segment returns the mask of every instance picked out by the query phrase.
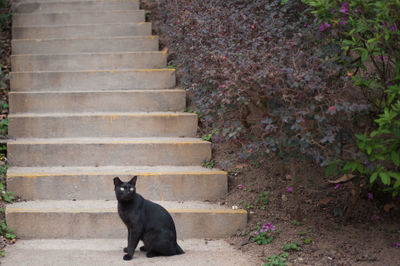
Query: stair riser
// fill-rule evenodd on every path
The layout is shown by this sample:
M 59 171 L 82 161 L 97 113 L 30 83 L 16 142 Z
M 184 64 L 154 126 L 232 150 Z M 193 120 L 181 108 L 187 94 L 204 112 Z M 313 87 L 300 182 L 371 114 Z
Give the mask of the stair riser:
M 108 24 L 88 25 L 68 26 L 46 27 L 15 27 L 12 29 L 13 39 L 28 39 L 41 38 L 45 39 L 58 38 L 79 38 L 102 37 L 125 36 L 136 36 L 151 35 L 151 23 L 141 22 L 143 23 L 127 24 Z M 104 45 L 99 43 L 98 45 Z
M 167 55 L 160 52 L 144 52 L 142 53 L 129 53 L 107 54 L 86 54 L 64 55 L 36 55 L 16 56 L 12 56 L 11 59 L 12 70 L 16 72 L 21 71 L 67 71 L 90 70 L 128 69 L 159 68 L 166 66 L 167 59 Z
M 42 3 L 38 2 L 34 3 L 23 3 L 14 5 L 13 10 L 17 13 L 61 13 L 76 12 L 89 11 L 112 10 L 135 10 L 139 9 L 139 1 L 113 1 L 115 2 L 107 1 L 76 1 L 70 2 L 66 1 L 57 3 L 56 2 L 48 3 Z
M 87 39 L 65 39 L 43 40 L 39 39 L 31 40 L 12 40 L 12 52 L 14 55 L 23 54 L 58 54 L 81 53 L 117 52 L 126 52 L 149 51 L 157 51 L 159 47 L 158 40 L 159 42 L 158 36 L 153 36 L 149 37 L 123 38 Z
M 10 166 L 31 167 L 54 166 L 126 166 L 145 165 L 149 166 L 166 165 L 174 165 L 178 166 L 193 165 L 200 165 L 205 160 L 210 160 L 211 156 L 211 146 L 207 143 L 156 143 L 152 144 L 144 143 L 126 143 L 122 141 L 111 144 L 104 143 L 96 144 L 52 144 L 43 142 L 43 144 L 18 144 L 8 143 L 8 160 Z
M 13 27 L 32 26 L 41 26 L 64 25 L 90 24 L 119 23 L 137 23 L 145 21 L 145 14 L 144 10 L 136 10 L 138 11 L 124 12 L 111 12 L 107 11 L 101 12 L 92 12 L 66 13 L 44 14 L 29 14 L 19 15 L 17 14 L 13 16 Z
M 15 175 L 7 179 L 7 186 L 9 190 L 15 192 L 16 195 L 28 200 L 115 200 L 113 180 L 114 176 L 119 176 L 123 180 L 130 180 L 134 175 L 138 175 L 137 191 L 146 198 L 152 200 L 180 201 L 197 200 L 212 200 L 217 199 L 223 196 L 227 193 L 227 181 L 226 174 L 222 172 L 211 174 L 192 173 L 172 174 L 147 174 L 133 173 L 129 175 L 125 173 L 103 174 L 88 174 L 60 175 L 56 176 L 52 175 L 44 176 L 39 174 L 31 176 L 21 176 Z
M 170 114 L 152 115 L 144 114 L 142 115 L 98 115 L 76 116 L 52 117 L 24 116 L 26 117 L 9 117 L 9 135 L 15 138 L 62 138 L 85 137 L 176 137 L 195 137 L 197 128 L 197 116 L 193 114 L 187 115 Z
M 73 113 L 88 112 L 146 112 L 169 111 L 183 111 L 185 107 L 185 90 L 166 90 L 152 91 L 127 91 L 103 92 L 49 93 L 9 93 L 10 113 L 17 113 L 26 112 L 30 113 L 69 112 Z
M 6 217 L 8 227 L 13 228 L 17 236 L 22 239 L 43 238 L 66 238 L 70 239 L 93 238 L 126 238 L 127 234 L 127 230 L 116 212 L 103 211 L 90 213 L 83 212 L 65 213 L 52 212 L 28 213 L 7 213 Z M 188 211 L 180 213 L 170 210 L 172 216 L 175 222 L 178 239 L 193 238 L 216 238 L 225 237 L 233 234 L 245 227 L 247 220 L 247 214 L 243 213 L 221 213 L 207 212 L 197 213 Z
M 93 71 L 71 72 L 14 72 L 11 76 L 11 91 L 76 91 L 111 90 L 144 89 L 169 89 L 175 86 L 175 70 L 162 69 L 164 70 L 140 70 L 118 71 Z

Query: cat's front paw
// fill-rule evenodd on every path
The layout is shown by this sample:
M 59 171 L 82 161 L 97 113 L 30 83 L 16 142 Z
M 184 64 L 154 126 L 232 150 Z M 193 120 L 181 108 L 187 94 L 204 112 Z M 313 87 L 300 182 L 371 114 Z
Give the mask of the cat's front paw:
M 128 248 L 126 246 L 123 250 L 123 252 L 128 253 Z
M 128 254 L 127 254 L 123 256 L 123 260 L 132 260 L 133 256 Z

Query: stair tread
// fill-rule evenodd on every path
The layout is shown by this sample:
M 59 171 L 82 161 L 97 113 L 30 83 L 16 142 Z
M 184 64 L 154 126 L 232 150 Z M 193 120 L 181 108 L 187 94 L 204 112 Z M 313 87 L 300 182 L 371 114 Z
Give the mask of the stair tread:
M 69 24 L 63 25 L 65 24 L 55 25 L 43 25 L 23 26 L 19 26 L 13 27 L 13 29 L 24 28 L 54 28 L 71 27 L 75 27 L 94 26 L 98 26 L 117 25 L 123 25 L 129 27 L 134 26 L 147 24 L 151 24 L 151 22 L 146 22 L 126 23 L 122 23 L 117 22 L 113 23 L 97 23 L 77 24 Z
M 91 52 L 75 53 L 55 54 L 15 54 L 10 56 L 15 57 L 42 57 L 49 56 L 54 57 L 71 56 L 75 56 L 94 55 L 126 55 L 147 54 L 164 54 L 164 52 L 160 51 L 130 51 L 132 52 L 126 51 L 122 51 L 120 52 Z
M 7 205 L 6 213 L 39 212 L 73 212 L 88 213 L 99 212 L 117 212 L 117 200 L 75 200 L 77 201 L 69 200 L 43 200 L 41 201 L 34 201 L 18 202 Z M 172 213 L 183 212 L 193 212 L 197 213 L 199 212 L 228 213 L 236 213 L 240 214 L 247 213 L 245 210 L 228 208 L 230 207 L 213 203 L 197 201 L 187 201 L 183 202 L 173 201 L 153 201 L 162 206 Z
M 77 70 L 73 71 L 69 70 L 63 71 L 22 71 L 10 72 L 13 74 L 42 74 L 61 73 L 109 73 L 113 73 L 134 72 L 171 72 L 175 71 L 175 69 L 165 68 L 150 68 L 146 69 L 140 68 L 136 68 L 138 69 L 114 69 L 94 70 Z
M 120 39 L 141 39 L 145 38 L 154 39 L 158 37 L 155 35 L 129 35 L 127 36 L 119 36 L 99 37 L 80 37 L 60 38 L 37 38 L 17 39 L 12 39 L 11 41 L 13 42 L 26 41 L 30 40 L 39 42 L 44 41 L 49 41 L 56 40 L 60 41 L 77 40 L 101 40 Z
M 193 143 L 199 143 L 210 144 L 210 142 L 202 140 L 198 138 L 184 137 L 156 137 L 134 138 L 121 138 L 91 137 L 89 138 L 21 138 L 12 140 L 8 140 L 8 143 L 17 144 L 120 144 L 124 144 L 128 143 L 132 144 L 139 143 L 137 144 L 156 143 L 174 143 L 178 144 Z
M 159 116 L 163 117 L 180 116 L 198 116 L 194 113 L 180 112 L 89 112 L 67 113 L 51 113 L 24 113 L 10 114 L 7 116 L 11 118 L 26 117 L 77 117 L 100 116 L 120 116 L 143 117 L 154 117 Z
M 31 177 L 35 176 L 46 175 L 84 175 L 127 174 L 133 173 L 142 175 L 177 174 L 226 174 L 226 172 L 218 169 L 211 169 L 198 166 L 106 166 L 92 167 L 88 166 L 86 167 L 9 167 L 7 173 L 8 178 L 16 176 L 26 175 Z
M 164 89 L 144 90 L 136 89 L 134 90 L 92 90 L 94 91 L 89 90 L 85 90 L 79 91 L 80 90 L 74 91 L 62 91 L 64 90 L 56 91 L 12 91 L 8 93 L 10 94 L 74 94 L 85 93 L 83 94 L 92 93 L 138 93 L 143 92 L 150 93 L 171 92 L 179 92 L 186 91 L 183 89 Z
M 21 13 L 13 14 L 13 18 L 17 17 L 32 16 L 43 16 L 61 15 L 80 14 L 91 14 L 108 13 L 106 14 L 113 13 L 144 13 L 145 11 L 141 9 L 136 9 L 138 10 L 132 9 L 134 10 L 95 10 L 77 11 L 65 12 L 45 13 Z

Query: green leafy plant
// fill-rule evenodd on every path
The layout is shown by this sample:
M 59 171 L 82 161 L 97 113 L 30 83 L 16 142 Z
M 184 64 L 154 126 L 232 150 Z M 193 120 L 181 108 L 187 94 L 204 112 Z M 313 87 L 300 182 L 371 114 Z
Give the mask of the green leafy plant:
M 312 241 L 312 239 L 311 238 L 307 238 L 303 240 L 304 244 L 308 244 L 307 245 L 311 243 Z
M 286 251 L 299 251 L 301 249 L 298 243 L 299 242 L 294 242 L 292 243 L 288 243 L 284 244 L 283 250 Z
M 203 161 L 202 166 L 206 168 L 211 168 L 209 169 L 213 168 L 215 163 L 214 160 L 210 160 L 208 161 Z
M 334 0 L 330 1 L 322 0 L 304 0 L 302 1 L 312 7 L 316 22 L 321 32 L 332 33 L 332 37 L 341 47 L 342 52 L 338 60 L 346 66 L 348 76 L 352 78 L 353 82 L 362 92 L 370 107 L 371 114 L 374 118 L 375 125 L 371 129 L 367 128 L 364 133 L 355 135 L 357 146 L 360 152 L 353 152 L 344 158 L 344 163 L 340 160 L 334 162 L 328 170 L 332 173 L 336 165 L 344 172 L 356 174 L 361 177 L 367 178 L 371 184 L 376 184 L 378 179 L 386 191 L 391 191 L 393 196 L 398 196 L 400 191 L 400 54 L 398 50 L 400 43 L 399 27 L 400 23 L 400 2 L 396 0 L 352 0 L 344 1 Z M 327 111 L 334 115 L 337 111 L 336 106 L 330 106 Z
M 273 240 L 274 238 L 275 228 L 272 224 L 268 222 L 261 226 L 260 225 L 258 222 L 257 226 L 257 230 L 258 231 L 254 232 L 253 241 L 260 245 L 265 245 L 270 244 Z
M 262 265 L 265 266 L 286 266 L 286 262 L 289 255 L 289 253 L 285 252 L 284 252 L 279 255 L 273 255 L 266 258 L 266 262 Z
M 257 204 L 261 204 L 261 206 L 259 207 L 261 210 L 265 210 L 266 206 L 268 203 L 269 198 L 268 197 L 269 191 L 264 191 L 259 194 L 259 198 L 255 201 L 256 206 Z
M 211 133 L 207 134 L 202 136 L 202 140 L 209 141 L 211 141 L 213 136 L 216 134 L 217 134 L 222 130 L 218 129 L 213 129 Z

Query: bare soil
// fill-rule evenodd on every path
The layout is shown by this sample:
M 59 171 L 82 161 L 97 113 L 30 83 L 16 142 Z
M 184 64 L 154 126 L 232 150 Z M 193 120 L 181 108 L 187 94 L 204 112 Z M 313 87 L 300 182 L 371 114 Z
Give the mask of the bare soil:
M 249 214 L 248 225 L 246 229 L 227 239 L 235 247 L 260 259 L 260 263 L 265 261 L 265 257 L 282 253 L 284 244 L 296 242 L 300 244 L 302 250 L 289 252 L 288 265 L 400 265 L 400 248 L 395 246 L 400 243 L 400 222 L 399 201 L 383 195 L 372 195 L 373 199 L 368 198 L 369 191 L 362 185 L 350 181 L 335 189 L 335 185 L 329 184 L 324 172 L 319 166 L 304 162 L 296 162 L 294 171 L 290 169 L 290 163 L 282 164 L 275 159 L 265 160 L 255 165 L 254 162 L 241 162 L 236 159 L 236 150 L 239 146 L 232 143 L 213 144 L 213 152 L 216 167 L 224 168 L 226 164 L 230 164 L 229 173 L 229 193 L 221 202 L 229 206 L 237 206 L 248 210 Z M 275 238 L 271 244 L 265 245 L 259 245 L 251 240 L 258 224 L 263 224 L 267 222 L 273 224 L 279 232 L 275 234 Z M 255 203 L 263 191 L 268 191 L 268 204 Z M 306 238 L 311 238 L 311 244 L 303 244 Z M 288 192 L 289 187 L 297 189 L 297 198 L 296 191 Z

